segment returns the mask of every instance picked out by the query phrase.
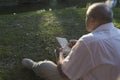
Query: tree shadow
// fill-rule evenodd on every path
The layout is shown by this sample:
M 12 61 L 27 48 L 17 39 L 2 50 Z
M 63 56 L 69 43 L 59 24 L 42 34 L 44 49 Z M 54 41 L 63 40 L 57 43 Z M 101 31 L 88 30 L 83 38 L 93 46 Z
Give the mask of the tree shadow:
M 16 13 L 20 13 L 24 12 L 33 11 L 45 9 L 49 9 L 50 6 L 48 4 L 38 3 L 27 3 L 25 4 L 21 4 L 9 6 L 0 6 L 0 14 L 7 14 Z

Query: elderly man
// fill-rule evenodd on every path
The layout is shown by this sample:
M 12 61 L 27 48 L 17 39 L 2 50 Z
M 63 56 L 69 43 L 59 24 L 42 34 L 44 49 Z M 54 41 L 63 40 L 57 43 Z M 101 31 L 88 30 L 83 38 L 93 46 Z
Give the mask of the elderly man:
M 71 45 L 73 46 L 71 51 L 67 57 L 65 58 L 63 57 L 64 49 L 61 49 L 59 55 L 59 60 L 57 65 L 51 61 L 45 61 L 35 62 L 30 59 L 26 59 L 26 58 L 22 60 L 22 64 L 26 67 L 33 70 L 37 75 L 42 77 L 46 79 L 47 80 L 117 80 L 117 79 L 120 74 L 120 34 L 120 30 L 113 26 L 113 13 L 110 8 L 103 3 L 93 3 L 88 9 L 86 15 L 86 29 L 91 33 L 82 36 L 79 40 L 75 41 L 73 41 L 69 44 L 73 43 L 77 43 L 75 45 Z

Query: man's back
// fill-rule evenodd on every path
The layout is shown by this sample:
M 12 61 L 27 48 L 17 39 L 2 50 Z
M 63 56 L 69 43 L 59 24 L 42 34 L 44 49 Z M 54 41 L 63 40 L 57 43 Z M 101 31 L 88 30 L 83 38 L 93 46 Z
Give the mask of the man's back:
M 118 75 L 119 77 L 120 71 L 120 31 L 116 28 L 114 27 L 112 23 L 109 23 L 101 26 L 97 29 L 91 33 L 85 36 L 83 36 L 83 40 L 84 39 L 87 46 L 91 55 L 93 55 L 90 57 L 94 60 L 92 60 L 94 64 L 94 67 L 88 72 L 86 76 L 84 76 L 83 80 L 117 80 Z

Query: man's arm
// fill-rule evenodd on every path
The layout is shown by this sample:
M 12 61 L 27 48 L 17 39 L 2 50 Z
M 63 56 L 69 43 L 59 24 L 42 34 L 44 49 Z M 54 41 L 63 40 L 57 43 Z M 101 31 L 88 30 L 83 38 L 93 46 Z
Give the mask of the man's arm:
M 59 57 L 57 65 L 58 70 L 61 76 L 62 76 L 68 79 L 68 77 L 63 73 L 62 69 L 62 65 L 64 58 L 62 50 L 59 54 Z
M 64 49 L 61 49 L 59 55 L 57 66 L 59 73 L 64 77 L 68 79 L 69 79 L 64 73 L 62 70 L 62 66 L 64 58 L 64 54 L 63 56 L 64 52 Z M 72 48 L 75 44 L 76 44 L 77 40 L 73 39 L 71 41 L 70 39 L 68 46 Z
M 74 39 L 71 39 L 69 42 L 68 46 L 71 48 L 75 45 L 78 40 Z

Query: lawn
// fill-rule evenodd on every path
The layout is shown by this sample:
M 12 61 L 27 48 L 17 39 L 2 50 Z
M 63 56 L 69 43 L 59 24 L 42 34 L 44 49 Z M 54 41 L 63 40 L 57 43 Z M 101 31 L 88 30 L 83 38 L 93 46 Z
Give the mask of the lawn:
M 47 10 L 39 10 L 30 12 L 20 13 L 15 13 L 3 15 L 0 15 L 0 80 L 39 80 L 39 78 L 31 71 L 24 68 L 21 64 L 21 60 L 26 57 L 29 58 L 30 58 L 36 61 L 48 59 L 49 60 L 51 60 L 55 62 L 56 58 L 55 59 L 55 54 L 54 50 L 56 49 L 58 45 L 55 39 L 56 36 L 66 37 L 68 40 L 71 39 L 77 39 L 83 35 L 87 33 L 87 32 L 85 29 L 85 22 L 84 24 L 85 19 L 85 15 L 86 9 L 84 8 L 79 8 L 77 9 L 71 8 L 68 9 L 52 10 L 45 11 Z M 115 15 L 114 22 L 116 27 L 120 28 L 120 18 L 119 13 L 120 15 L 120 9 L 116 8 L 114 11 Z

